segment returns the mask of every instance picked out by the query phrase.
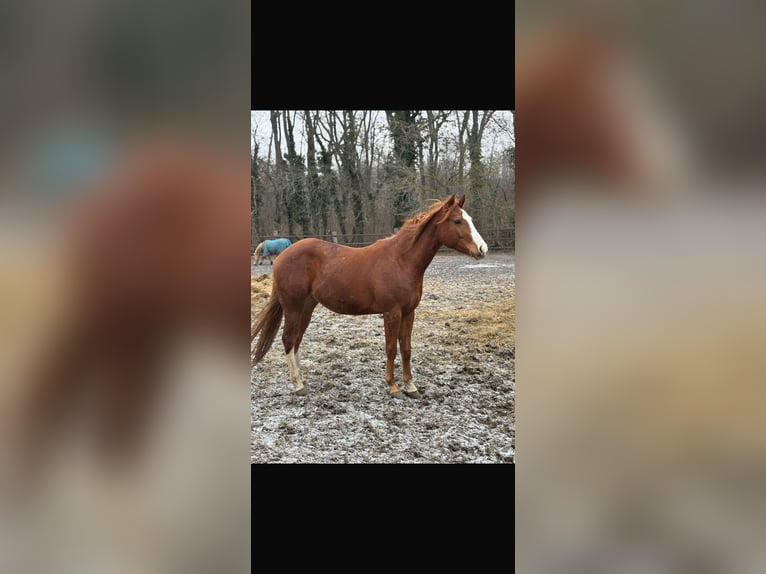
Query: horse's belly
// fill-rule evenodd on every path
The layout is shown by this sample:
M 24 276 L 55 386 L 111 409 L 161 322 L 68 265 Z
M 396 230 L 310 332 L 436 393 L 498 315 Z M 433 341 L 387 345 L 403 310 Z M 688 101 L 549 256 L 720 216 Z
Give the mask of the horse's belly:
M 337 313 L 351 315 L 376 314 L 383 313 L 390 309 L 395 302 L 395 297 L 390 291 L 390 285 L 375 275 L 363 261 L 359 261 L 347 255 L 342 255 L 337 257 L 333 257 L 331 262 L 322 267 L 314 277 L 311 286 L 312 296 L 324 306 Z
M 359 299 L 348 295 L 340 297 L 324 297 L 315 295 L 315 298 L 323 305 L 332 311 L 341 314 L 353 315 L 372 314 L 381 312 L 371 301 Z
M 356 315 L 376 313 L 380 312 L 369 290 L 355 289 L 350 285 L 339 286 L 333 283 L 328 283 L 320 281 L 315 283 L 312 290 L 313 297 L 320 303 L 329 309 L 337 313 L 351 315 Z

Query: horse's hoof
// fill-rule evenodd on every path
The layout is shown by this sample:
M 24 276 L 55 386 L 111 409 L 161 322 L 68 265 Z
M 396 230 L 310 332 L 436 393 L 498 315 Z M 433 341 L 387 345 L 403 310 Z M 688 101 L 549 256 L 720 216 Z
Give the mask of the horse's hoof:
M 402 391 L 400 390 L 394 393 L 390 393 L 390 396 L 393 398 L 400 399 L 404 399 L 404 395 Z
M 305 386 L 300 389 L 295 391 L 295 394 L 299 396 L 306 396 L 308 391 L 306 386 Z
M 411 392 L 409 392 L 405 390 L 404 393 L 409 397 L 415 399 L 421 399 L 422 397 L 418 390 Z

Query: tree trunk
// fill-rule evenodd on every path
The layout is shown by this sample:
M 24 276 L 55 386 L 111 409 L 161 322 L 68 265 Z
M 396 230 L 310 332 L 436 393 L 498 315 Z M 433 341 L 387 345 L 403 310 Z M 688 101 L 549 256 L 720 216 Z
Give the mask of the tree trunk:
M 340 156 L 342 165 L 346 174 L 351 198 L 353 217 L 353 225 L 352 229 L 353 237 L 352 242 L 362 242 L 365 225 L 365 217 L 362 200 L 362 192 L 356 153 L 357 130 L 353 111 L 344 111 L 345 128 L 343 137 L 342 150 Z
M 272 128 L 272 139 L 274 143 L 274 149 L 275 167 L 272 180 L 274 185 L 275 197 L 275 208 L 274 212 L 275 224 L 278 229 L 282 222 L 282 210 L 285 203 L 284 174 L 284 161 L 282 157 L 281 148 L 280 111 L 271 111 L 270 116 Z
M 363 168 L 363 185 L 365 192 L 367 212 L 365 230 L 366 233 L 375 232 L 375 227 L 377 220 L 375 205 L 375 195 L 373 185 L 373 165 L 375 158 L 375 128 L 374 124 L 375 120 L 371 112 L 364 112 L 362 117 L 364 129 L 363 148 L 365 162 Z
M 480 219 L 484 212 L 484 206 L 486 190 L 485 167 L 482 160 L 482 143 L 484 131 L 491 117 L 493 112 L 489 111 L 484 111 L 480 119 L 479 110 L 472 110 L 471 115 L 472 120 L 470 130 L 468 134 L 468 151 L 471 164 L 469 169 L 470 191 L 472 208 Z
M 316 160 L 315 141 L 316 138 L 314 124 L 310 111 L 304 111 L 304 123 L 306 127 L 307 141 L 307 189 L 314 232 L 323 235 L 327 233 L 327 214 L 326 207 L 323 203 L 320 191 L 320 183 Z
M 251 159 L 251 250 L 259 241 L 258 239 L 261 235 L 261 226 L 260 226 L 262 206 L 261 187 L 259 179 L 259 173 L 258 158 L 259 146 L 256 141 L 253 155 Z
M 442 126 L 449 118 L 448 112 L 441 112 L 435 113 L 429 110 L 427 114 L 428 152 L 428 158 L 427 171 L 428 177 L 427 184 L 429 189 L 439 194 L 439 189 L 440 183 L 438 175 L 439 153 L 439 133 Z
M 458 182 L 462 187 L 464 180 L 464 166 L 466 147 L 465 136 L 470 116 L 470 111 L 464 111 L 461 123 L 459 116 L 459 112 L 455 112 L 459 123 L 458 138 Z
M 346 193 L 332 169 L 332 159 L 336 156 L 338 147 L 336 128 L 337 113 L 328 111 L 325 117 L 326 121 L 322 121 L 321 115 L 317 115 L 317 135 L 322 135 L 321 140 L 318 136 L 317 141 L 321 147 L 320 161 L 324 184 L 323 188 L 327 201 L 327 206 L 333 205 L 338 227 L 343 237 L 346 241 L 346 219 L 345 215 L 347 202 Z M 322 143 L 323 138 L 327 148 Z
M 413 192 L 413 188 L 417 179 L 416 167 L 418 144 L 420 137 L 416 121 L 419 111 L 404 110 L 402 111 L 385 111 L 393 143 L 394 164 L 389 164 L 387 171 L 387 177 L 393 186 L 393 195 L 394 227 L 401 227 L 406 218 L 417 204 Z
M 284 133 L 287 145 L 287 153 L 285 157 L 288 165 L 285 208 L 287 213 L 289 235 L 293 237 L 295 224 L 299 224 L 304 234 L 309 233 L 309 222 L 307 210 L 307 203 L 304 192 L 304 182 L 303 159 L 296 151 L 294 137 L 294 123 L 288 111 L 283 111 Z

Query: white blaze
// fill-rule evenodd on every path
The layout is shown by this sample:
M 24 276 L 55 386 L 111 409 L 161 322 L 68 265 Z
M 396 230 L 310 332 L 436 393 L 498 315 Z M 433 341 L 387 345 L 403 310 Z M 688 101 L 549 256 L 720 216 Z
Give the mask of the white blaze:
M 464 220 L 468 223 L 472 238 L 472 239 L 478 248 L 480 253 L 483 255 L 488 252 L 488 247 L 487 245 L 473 224 L 472 217 L 463 210 L 461 210 L 463 215 Z

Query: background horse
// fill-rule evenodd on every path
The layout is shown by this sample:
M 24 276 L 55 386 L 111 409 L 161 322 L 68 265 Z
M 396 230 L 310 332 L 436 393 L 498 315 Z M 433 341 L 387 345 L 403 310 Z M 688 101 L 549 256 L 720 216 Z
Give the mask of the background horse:
M 273 266 L 273 259 L 293 243 L 287 238 L 278 238 L 280 239 L 266 240 L 258 244 L 254 252 L 255 260 L 255 265 L 259 265 L 264 257 L 269 257 L 270 262 Z
M 421 299 L 424 273 L 441 246 L 446 246 L 478 259 L 487 253 L 488 247 L 474 226 L 471 218 L 463 209 L 465 195 L 459 201 L 452 196 L 408 220 L 396 234 L 364 248 L 354 248 L 311 238 L 298 241 L 274 263 L 272 294 L 269 301 L 258 317 L 251 334 L 252 340 L 260 334 L 255 351 L 255 363 L 259 362 L 270 348 L 284 316 L 285 322 L 282 337 L 292 382 L 298 395 L 306 395 L 306 389 L 299 365 L 298 350 L 314 309 L 319 302 L 336 313 L 354 315 L 383 313 L 386 345 L 386 380 L 391 396 L 402 399 L 402 393 L 394 380 L 394 362 L 397 352 L 397 339 L 401 350 L 404 390 L 407 395 L 418 399 L 420 395 L 412 381 L 411 364 L 411 336 L 414 320 L 414 311 Z

